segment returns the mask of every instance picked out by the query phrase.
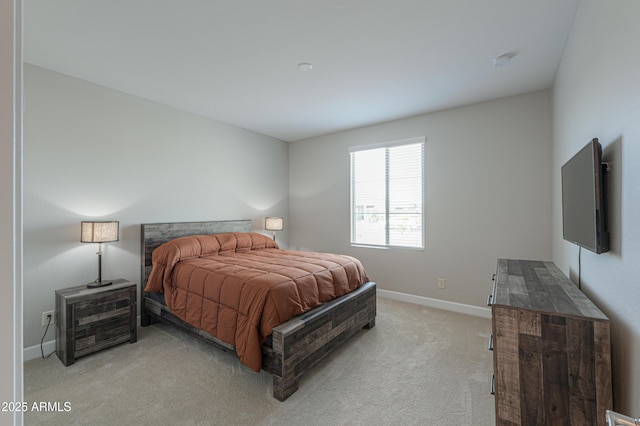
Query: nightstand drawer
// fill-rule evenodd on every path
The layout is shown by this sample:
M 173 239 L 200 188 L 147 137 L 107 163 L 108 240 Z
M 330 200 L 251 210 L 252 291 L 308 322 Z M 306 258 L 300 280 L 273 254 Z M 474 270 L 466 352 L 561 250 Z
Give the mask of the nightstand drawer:
M 118 316 L 129 314 L 131 301 L 130 289 L 122 289 L 108 293 L 105 295 L 74 304 L 74 321 L 77 327 Z
M 90 353 L 101 348 L 110 346 L 114 344 L 129 340 L 131 336 L 131 322 L 130 318 L 129 307 L 127 307 L 124 312 L 120 310 L 120 313 L 98 321 L 93 321 L 84 323 L 81 321 L 76 325 L 75 332 L 75 352 L 76 358 L 86 353 Z
M 137 284 L 120 279 L 114 281 L 112 285 L 98 288 L 88 289 L 85 285 L 56 291 L 56 306 L 57 316 L 56 347 L 57 355 L 65 365 L 73 364 L 77 358 L 126 341 L 133 343 L 137 341 Z

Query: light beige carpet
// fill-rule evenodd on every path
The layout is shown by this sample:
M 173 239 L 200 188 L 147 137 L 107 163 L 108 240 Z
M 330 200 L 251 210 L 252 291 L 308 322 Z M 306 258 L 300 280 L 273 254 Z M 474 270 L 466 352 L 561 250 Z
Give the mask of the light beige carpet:
M 126 343 L 80 359 L 72 366 L 65 367 L 55 355 L 45 360 L 37 359 L 25 363 L 25 401 L 58 403 L 62 411 L 25 413 L 25 424 L 71 425 L 329 425 L 494 425 L 494 401 L 489 392 L 492 363 L 491 352 L 487 350 L 490 320 L 378 298 L 378 314 L 375 328 L 363 330 L 300 380 L 300 389 L 283 403 L 272 398 L 271 374 L 252 372 L 234 357 L 163 325 L 139 328 L 139 341 L 134 344 Z

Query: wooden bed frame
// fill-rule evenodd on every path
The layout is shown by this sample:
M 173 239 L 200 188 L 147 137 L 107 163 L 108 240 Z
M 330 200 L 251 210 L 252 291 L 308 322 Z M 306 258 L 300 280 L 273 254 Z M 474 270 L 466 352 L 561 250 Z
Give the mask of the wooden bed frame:
M 273 397 L 283 402 L 298 389 L 298 378 L 362 328 L 369 329 L 375 326 L 376 306 L 376 284 L 370 281 L 354 291 L 294 318 L 274 328 L 272 333 L 271 344 L 265 343 L 262 348 L 263 358 L 261 368 L 273 375 Z M 154 249 L 163 243 L 175 238 L 183 236 L 233 232 L 251 232 L 252 224 L 250 220 L 233 221 L 160 223 L 141 225 L 141 292 L 142 296 L 141 311 L 142 326 L 146 326 L 158 321 L 170 323 L 195 336 L 217 347 L 235 354 L 235 348 L 223 342 L 204 331 L 196 328 L 182 321 L 172 314 L 165 305 L 149 297 L 144 291 L 152 266 L 151 256 Z

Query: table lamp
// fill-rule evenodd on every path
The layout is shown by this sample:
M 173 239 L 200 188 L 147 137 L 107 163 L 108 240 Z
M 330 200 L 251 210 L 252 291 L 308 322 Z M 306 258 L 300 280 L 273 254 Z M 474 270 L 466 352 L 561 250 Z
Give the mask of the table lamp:
M 98 243 L 98 252 L 96 253 L 98 256 L 98 279 L 93 282 L 87 284 L 87 288 L 93 288 L 100 287 L 112 284 L 112 281 L 102 281 L 101 267 L 102 249 L 102 243 L 119 241 L 119 221 L 81 221 L 81 242 L 86 243 Z
M 284 227 L 284 221 L 283 217 L 266 217 L 265 220 L 265 229 L 269 231 L 273 231 L 273 239 L 275 242 L 275 231 L 282 231 Z

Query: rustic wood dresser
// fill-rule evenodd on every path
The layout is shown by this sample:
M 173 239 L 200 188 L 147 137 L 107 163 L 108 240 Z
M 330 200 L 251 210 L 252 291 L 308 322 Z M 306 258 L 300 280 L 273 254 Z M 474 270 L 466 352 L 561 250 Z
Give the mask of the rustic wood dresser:
M 489 348 L 493 350 L 494 370 L 492 389 L 495 396 L 496 425 L 606 425 L 606 409 L 613 409 L 612 394 L 609 320 L 552 262 L 499 259 L 492 292 L 488 302 L 492 310 L 492 336 Z
M 66 366 L 73 364 L 77 358 L 126 341 L 133 343 L 137 341 L 137 284 L 123 279 L 116 279 L 111 285 L 95 288 L 89 288 L 85 285 L 56 290 L 56 354 Z

